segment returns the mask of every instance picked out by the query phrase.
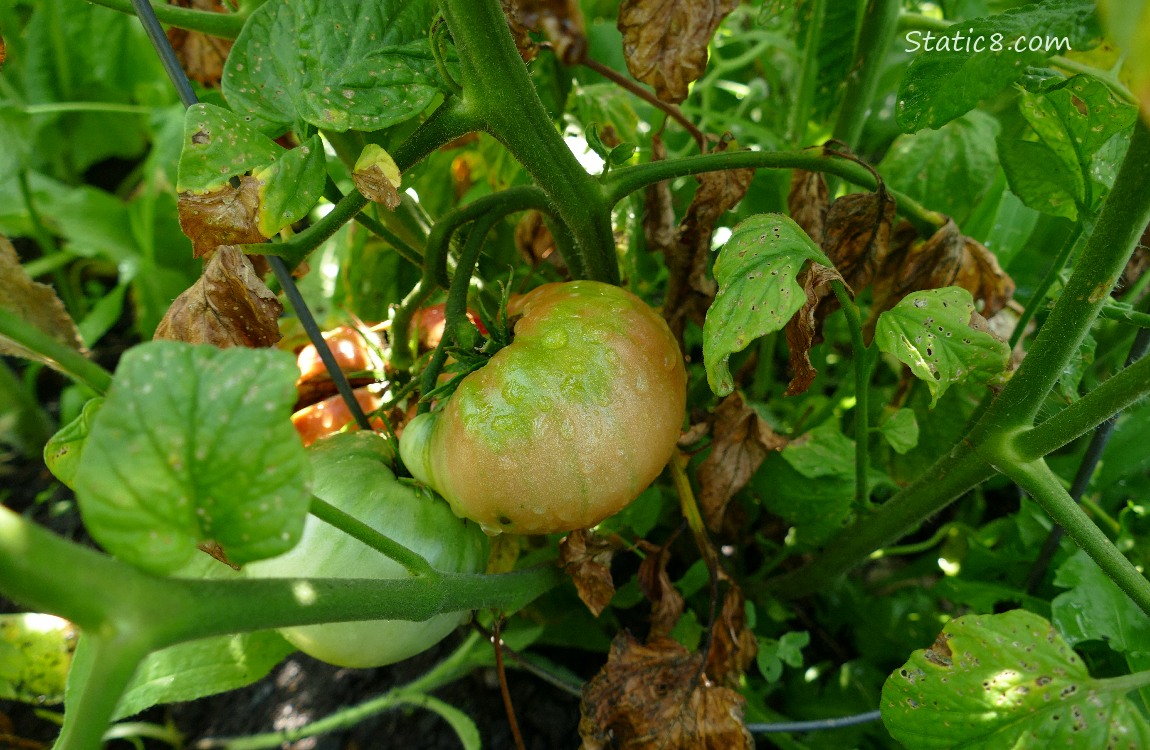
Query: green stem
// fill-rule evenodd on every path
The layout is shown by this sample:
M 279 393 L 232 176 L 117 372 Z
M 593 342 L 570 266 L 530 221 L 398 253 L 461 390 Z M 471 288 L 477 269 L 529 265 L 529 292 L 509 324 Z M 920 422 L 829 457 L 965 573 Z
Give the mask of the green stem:
M 1015 437 L 1012 448 L 1023 461 L 1033 461 L 1058 449 L 1097 427 L 1116 414 L 1150 394 L 1150 357 L 1144 357 L 1118 373 L 1056 415 Z
M 1100 310 L 1100 317 L 1110 320 L 1128 323 L 1141 328 L 1150 328 L 1150 314 L 1137 311 L 1111 304 L 1108 304 Z
M 309 512 L 318 519 L 346 533 L 400 564 L 413 576 L 425 576 L 434 581 L 438 578 L 438 573 L 425 558 L 336 507 L 317 497 L 312 496 Z
M 852 356 L 855 374 L 856 403 L 855 407 L 856 479 L 855 503 L 862 508 L 869 500 L 869 434 L 870 436 L 868 398 L 871 367 L 870 353 L 864 341 L 862 325 L 858 309 L 842 281 L 831 281 L 833 292 L 838 300 L 846 318 L 852 342 Z
M 193 31 L 198 31 L 214 36 L 229 39 L 236 39 L 247 17 L 245 13 L 221 13 L 200 11 L 168 4 L 162 0 L 150 0 L 157 17 L 162 23 Z M 135 11 L 130 0 L 87 0 L 91 3 L 134 16 Z
M 370 201 L 357 190 L 348 193 L 321 219 L 287 241 L 278 243 L 264 243 L 241 246 L 246 253 L 268 253 L 279 255 L 291 267 L 301 262 L 324 242 L 335 234 L 342 226 L 356 217 Z
M 106 102 L 55 102 L 50 103 L 26 105 L 16 108 L 26 115 L 38 115 L 75 112 L 102 112 L 124 114 L 141 114 L 146 115 L 154 112 L 160 107 Z
M 1012 351 L 1018 343 L 1037 311 L 1044 303 L 1047 294 L 1059 277 L 1063 269 L 1069 261 L 1082 238 L 1090 234 L 1092 226 L 1078 227 L 1067 237 L 1063 246 L 1048 270 L 1034 291 L 1016 325 L 1009 341 L 1009 346 Z
M 1132 674 L 1109 678 L 1092 680 L 1091 689 L 1098 691 L 1127 693 L 1134 690 L 1150 686 L 1150 671 L 1141 671 Z
M 131 680 L 139 664 L 149 651 L 149 645 L 138 638 L 95 635 L 86 632 L 81 648 L 89 649 L 93 652 L 88 669 L 72 693 L 76 698 L 68 704 L 60 734 L 54 746 L 55 750 L 87 750 L 103 747 L 104 735 L 121 696 Z
M 511 37 L 499 0 L 441 0 L 440 4 L 460 58 L 464 101 L 483 122 L 485 129 L 506 146 L 548 196 L 552 211 L 566 223 L 577 241 L 583 267 L 592 279 L 618 284 L 619 274 L 609 209 L 597 181 L 584 170 L 561 137 L 539 98 Z
M 362 212 L 355 215 L 355 220 L 365 228 L 385 241 L 403 258 L 413 265 L 422 268 L 422 253 L 393 232 L 382 223 Z M 333 204 L 338 204 L 345 197 L 331 178 L 329 176 L 324 193 L 325 197 Z
M 1067 492 L 1061 481 L 1041 459 L 1027 463 L 1003 463 L 1001 470 L 1031 496 L 1102 569 L 1112 581 L 1125 591 L 1143 612 L 1150 616 L 1150 583 L 1117 548 Z
M 33 353 L 56 369 L 101 395 L 105 393 L 112 381 L 112 375 L 106 370 L 77 351 L 45 333 L 35 326 L 5 309 L 0 308 L 0 339 L 7 338 Z
M 853 66 L 847 77 L 847 85 L 833 132 L 833 138 L 847 144 L 852 151 L 857 149 L 858 141 L 867 118 L 867 113 L 873 101 L 883 62 L 891 45 L 899 20 L 899 0 L 869 0 L 865 10 L 859 34 Z
M 391 321 L 389 363 L 393 369 L 400 372 L 410 370 L 415 360 L 417 342 L 411 335 L 411 325 L 416 312 L 426 304 L 436 289 L 435 284 L 418 282 L 396 308 Z
M 746 150 L 720 152 L 645 163 L 612 171 L 603 181 L 603 189 L 608 201 L 613 205 L 631 193 L 650 184 L 670 179 L 713 171 L 743 168 L 788 168 L 822 172 L 839 176 L 854 184 L 873 189 L 877 186 L 874 175 L 861 165 L 833 154 L 826 154 L 820 148 L 799 151 L 771 152 Z M 946 223 L 945 217 L 928 209 L 904 194 L 891 190 L 888 186 L 888 192 L 895 197 L 899 212 L 914 224 L 921 234 L 929 236 Z
M 803 61 L 796 86 L 796 93 L 792 100 L 787 122 L 785 138 L 787 144 L 799 146 L 805 134 L 819 69 L 818 47 L 825 16 L 827 0 L 814 0 L 806 6 L 806 16 L 807 32 L 803 41 Z

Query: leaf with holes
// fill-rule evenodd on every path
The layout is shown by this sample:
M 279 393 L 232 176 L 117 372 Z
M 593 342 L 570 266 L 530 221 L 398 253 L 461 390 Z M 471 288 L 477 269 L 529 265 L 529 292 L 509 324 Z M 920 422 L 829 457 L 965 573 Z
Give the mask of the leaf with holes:
M 307 124 L 338 132 L 354 130 L 375 131 L 410 119 L 423 111 L 440 91 L 440 80 L 427 38 L 436 9 L 433 0 L 350 0 L 333 4 L 316 0 L 271 0 L 252 13 L 236 41 L 225 68 L 222 84 L 228 103 L 263 130 L 276 135 L 293 126 Z
M 704 361 L 711 390 L 721 397 L 735 390 L 728 364 L 730 355 L 743 350 L 757 338 L 782 329 L 806 301 L 806 293 L 796 277 L 807 260 L 827 266 L 832 265 L 823 253 L 793 220 L 780 214 L 762 214 L 748 218 L 736 227 L 714 264 L 714 275 L 719 287 L 715 300 L 707 312 L 704 327 Z
M 971 325 L 980 323 L 970 292 L 958 286 L 912 293 L 879 317 L 874 336 L 881 351 L 892 354 L 909 367 L 914 375 L 927 383 L 932 396 L 931 408 L 952 384 L 966 381 L 993 384 L 1001 382 L 1008 370 L 1010 355 L 1009 346 L 986 329 L 984 320 L 977 329 Z
M 1099 680 L 1091 678 L 1084 664 L 1046 620 L 1022 609 L 999 614 L 961 617 L 950 621 L 930 648 L 918 651 L 884 683 L 881 706 L 884 724 L 893 737 L 907 746 L 922 750 L 949 748 L 975 749 L 1073 747 L 1136 750 L 1150 746 L 1150 723 L 1124 694 L 1148 682 L 1149 673 Z
M 132 348 L 123 357 L 87 441 L 74 482 L 82 517 L 92 536 L 109 552 L 145 570 L 164 574 L 185 565 L 203 542 L 216 541 L 237 565 L 276 555 L 290 549 L 300 537 L 309 504 L 310 464 L 289 419 L 296 396 L 294 384 L 298 373 L 294 359 L 285 352 L 242 348 L 221 349 L 158 340 Z
M 183 144 L 178 166 L 176 190 L 181 193 L 188 192 L 203 193 L 220 189 L 231 177 L 248 173 L 257 168 L 268 165 L 284 154 L 284 149 L 271 139 L 259 132 L 246 118 L 215 105 L 200 103 L 187 108 L 184 120 Z

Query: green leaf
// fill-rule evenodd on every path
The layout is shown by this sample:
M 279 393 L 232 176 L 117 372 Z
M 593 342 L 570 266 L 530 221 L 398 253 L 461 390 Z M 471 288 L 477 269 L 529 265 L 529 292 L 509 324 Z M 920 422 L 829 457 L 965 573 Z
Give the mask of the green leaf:
M 422 707 L 437 714 L 448 723 L 456 734 L 464 750 L 480 750 L 482 746 L 482 740 L 478 729 L 473 719 L 463 711 L 440 699 L 422 693 L 403 695 L 402 702 L 411 705 Z
M 918 444 L 919 434 L 919 428 L 915 412 L 908 408 L 900 408 L 895 411 L 876 428 L 881 433 L 893 450 L 900 454 L 904 454 L 913 449 Z
M 57 704 L 63 701 L 65 684 L 76 644 L 77 632 L 71 623 L 52 615 L 36 613 L 0 614 L 0 700 L 16 700 L 37 705 Z
M 931 408 L 952 384 L 962 382 L 990 383 L 999 381 L 1007 370 L 1011 354 L 1007 344 L 990 333 L 972 328 L 969 324 L 975 309 L 970 292 L 957 286 L 912 293 L 880 316 L 876 326 L 875 339 L 882 351 L 893 355 L 909 367 L 914 375 L 927 383 L 932 395 Z
M 793 539 L 788 538 L 788 547 L 792 541 L 797 548 L 820 546 L 847 526 L 854 519 L 853 506 L 855 486 L 853 477 L 832 475 L 810 478 L 803 475 L 779 454 L 771 453 L 751 480 L 751 488 L 761 501 L 766 510 L 778 516 L 786 523 L 794 528 Z
M 225 96 L 232 108 L 248 116 L 262 131 L 278 133 L 303 122 L 335 132 L 354 130 L 374 131 L 408 120 L 422 112 L 439 92 L 440 81 L 427 37 L 436 8 L 432 0 L 348 0 L 334 4 L 315 0 L 271 0 L 251 14 L 228 57 L 222 81 Z
M 999 126 L 994 117 L 978 110 L 973 110 L 937 129 L 897 136 L 880 167 L 889 186 L 901 191 L 933 209 L 952 217 L 961 226 L 966 227 L 966 222 L 994 182 L 999 167 L 995 146 Z
M 704 327 L 703 355 L 709 384 L 715 395 L 724 396 L 734 391 L 734 383 L 728 365 L 730 355 L 742 350 L 759 337 L 782 329 L 807 299 L 796 278 L 805 262 L 812 261 L 828 266 L 832 265 L 819 248 L 793 220 L 780 214 L 761 214 L 749 218 L 738 224 L 714 264 L 714 275 L 719 287 L 715 300 L 707 312 Z
M 1054 598 L 1051 604 L 1053 622 L 1071 645 L 1090 640 L 1103 640 L 1113 649 L 1120 652 L 1135 651 L 1150 651 L 1150 621 L 1130 599 L 1081 549 L 1059 567 L 1054 580 L 1055 585 L 1071 589 Z
M 117 705 L 113 720 L 130 716 L 158 704 L 187 701 L 243 687 L 260 679 L 287 656 L 295 651 L 294 647 L 274 630 L 212 637 L 178 644 L 149 654 L 140 665 Z
M 788 444 L 781 452 L 782 458 L 803 476 L 813 479 L 824 477 L 854 477 L 855 442 L 843 434 L 838 424 L 832 421 L 822 424 Z
M 810 642 L 810 634 L 806 631 L 792 631 L 782 635 L 779 639 L 769 638 L 758 638 L 759 649 L 756 658 L 756 663 L 764 677 L 771 683 L 777 682 L 782 674 L 784 664 L 796 668 L 801 667 L 803 663 L 802 651 Z
M 994 15 L 957 24 L 955 30 L 934 33 L 929 51 L 925 36 L 907 37 L 910 51 L 918 53 L 907 70 L 899 89 L 895 117 L 903 132 L 912 133 L 924 128 L 937 128 L 974 108 L 979 102 L 997 94 L 1019 78 L 1029 66 L 1039 65 L 1052 55 L 1085 48 L 1100 35 L 1094 12 L 1094 3 L 1087 0 L 1048 0 Z M 1030 51 L 1030 42 L 1038 43 L 1043 49 Z M 1022 50 L 1015 49 L 1021 40 Z
M 142 343 L 124 354 L 104 404 L 94 422 L 75 479 L 78 502 L 87 529 L 105 549 L 133 564 L 159 574 L 177 569 L 198 554 L 197 545 L 211 540 L 220 544 L 236 565 L 277 555 L 291 548 L 300 536 L 310 499 L 310 464 L 288 417 L 296 398 L 294 382 L 298 374 L 293 358 L 282 351 L 236 348 L 223 350 L 168 341 Z
M 1076 220 L 1078 215 L 1077 204 L 1082 193 L 1081 180 L 1079 174 L 1063 161 L 1045 144 L 1019 140 L 1000 139 L 998 146 L 999 157 L 1012 192 L 1019 197 L 1026 206 L 1050 215 Z
M 1138 686 L 1139 679 L 1093 680 L 1080 660 L 1046 620 L 1027 611 L 1015 610 L 997 615 L 969 615 L 949 621 L 932 647 L 914 652 L 904 666 L 892 673 L 883 686 L 881 707 L 885 726 L 895 739 L 916 750 L 950 749 L 981 750 L 1064 747 L 1137 749 L 1150 746 L 1150 724 L 1124 693 Z
M 260 181 L 260 203 L 258 213 L 258 230 L 266 237 L 272 237 L 281 229 L 304 217 L 322 196 L 326 181 L 326 160 L 320 135 L 315 135 L 300 146 L 285 153 L 269 166 L 254 170 L 252 176 Z
M 183 148 L 180 156 L 176 188 L 178 192 L 204 193 L 219 189 L 231 178 L 270 164 L 285 154 L 285 150 L 258 130 L 245 118 L 215 105 L 199 103 L 186 110 L 184 125 Z
M 91 398 L 84 405 L 82 411 L 79 415 L 50 438 L 44 448 L 44 462 L 47 467 L 65 486 L 74 489 L 74 480 L 78 471 L 84 446 L 91 430 L 92 424 L 104 401 L 102 397 Z

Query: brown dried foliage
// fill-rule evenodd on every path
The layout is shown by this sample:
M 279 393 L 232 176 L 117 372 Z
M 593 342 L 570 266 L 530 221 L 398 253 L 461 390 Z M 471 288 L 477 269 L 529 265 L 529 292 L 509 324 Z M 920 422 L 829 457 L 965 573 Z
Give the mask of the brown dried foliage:
M 788 199 L 788 210 L 792 218 L 817 245 L 823 246 L 829 204 L 828 186 L 822 173 L 794 169 Z
M 516 227 L 514 237 L 515 245 L 522 258 L 534 268 L 544 261 L 554 266 L 564 274 L 568 270 L 562 257 L 556 250 L 554 239 L 542 213 L 536 210 L 527 211 Z
M 637 576 L 637 581 L 642 592 L 652 604 L 650 638 L 669 635 L 684 610 L 685 604 L 683 597 L 671 581 L 666 569 L 670 556 L 670 542 L 662 547 L 658 547 L 642 541 L 639 546 L 648 554 L 641 564 Z
M 843 281 L 837 270 L 811 262 L 798 274 L 797 281 L 802 284 L 806 298 L 802 307 L 788 322 L 784 329 L 789 351 L 789 365 L 792 377 L 785 392 L 787 396 L 805 393 L 818 373 L 812 366 L 809 355 L 811 349 L 821 334 L 821 321 L 816 315 L 821 300 L 830 294 L 830 283 L 835 280 Z
M 274 345 L 280 338 L 277 321 L 283 310 L 282 305 L 266 285 L 247 256 L 237 246 L 221 246 L 208 262 L 200 279 L 174 301 L 156 330 L 154 338 L 209 344 L 222 348 L 234 346 L 265 347 Z
M 711 452 L 699 467 L 697 476 L 700 484 L 699 505 L 708 527 L 714 531 L 722 529 L 725 512 L 731 498 L 744 487 L 770 452 L 784 448 L 789 440 L 774 432 L 766 421 L 746 403 L 737 391 L 722 400 L 715 410 L 712 429 L 714 435 Z
M 167 36 L 183 69 L 190 78 L 209 88 L 218 88 L 226 60 L 234 41 L 192 31 L 171 27 L 167 31 Z M 222 13 L 227 12 L 220 0 L 169 0 L 169 4 L 201 11 Z
M 871 284 L 889 252 L 891 229 L 895 212 L 895 203 L 881 184 L 876 192 L 851 194 L 840 197 L 831 204 L 827 213 L 825 233 L 822 247 L 848 286 L 859 290 Z
M 636 79 L 653 87 L 659 99 L 671 103 L 680 102 L 687 98 L 689 84 L 699 78 L 706 69 L 709 42 L 722 19 L 739 5 L 737 0 L 622 0 L 616 25 L 623 36 L 624 53 L 629 71 Z
M 580 598 L 594 615 L 598 616 L 609 603 L 615 592 L 610 567 L 617 545 L 587 529 L 572 531 L 560 543 L 559 564 L 571 578 Z
M 630 750 L 665 750 L 671 748 L 691 748 L 695 750 L 730 750 L 755 747 L 743 719 L 745 700 L 735 690 L 710 683 L 702 674 L 702 654 L 688 652 L 681 644 L 666 637 L 653 638 L 644 644 L 625 632 L 614 637 L 606 666 L 583 688 L 582 715 L 579 726 L 583 750 L 603 750 L 607 748 L 626 748 Z
M 380 204 L 393 211 L 400 205 L 401 199 L 398 189 L 384 173 L 378 165 L 373 165 L 367 169 L 357 170 L 352 173 L 353 182 L 360 193 L 370 201 Z
M 85 352 L 77 326 L 52 287 L 35 281 L 24 270 L 14 247 L 5 237 L 0 236 L 0 308 L 18 317 L 64 345 L 78 352 Z M 0 354 L 18 356 L 56 366 L 53 362 L 9 339 L 0 336 Z
M 525 63 L 533 60 L 538 52 L 538 47 L 530 36 L 530 32 L 544 32 L 550 41 L 560 61 L 567 65 L 577 64 L 586 56 L 587 44 L 582 13 L 578 0 L 500 0 L 517 47 Z
M 240 183 L 238 187 L 228 184 L 217 190 L 199 194 L 188 191 L 180 194 L 178 198 L 178 211 L 181 230 L 193 241 L 193 257 L 203 257 L 211 254 L 218 246 L 263 243 L 267 238 L 258 231 L 258 215 L 260 204 L 258 179 L 246 175 L 238 178 Z
M 736 690 L 745 671 L 755 660 L 758 647 L 756 635 L 747 625 L 746 617 L 745 596 L 739 587 L 732 581 L 727 589 L 718 620 L 712 625 L 710 643 L 708 651 L 705 672 L 716 684 Z

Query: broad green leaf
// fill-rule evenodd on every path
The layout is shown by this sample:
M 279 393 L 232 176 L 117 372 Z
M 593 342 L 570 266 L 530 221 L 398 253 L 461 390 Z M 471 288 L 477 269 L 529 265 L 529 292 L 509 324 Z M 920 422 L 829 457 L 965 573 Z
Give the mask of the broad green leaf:
M 430 0 L 347 0 L 335 4 L 316 0 L 270 0 L 251 14 L 229 55 L 221 84 L 229 104 L 266 132 L 278 133 L 303 122 L 340 133 L 350 129 L 374 131 L 408 120 L 422 112 L 439 92 L 440 81 L 427 36 L 437 6 Z
M 805 262 L 812 261 L 831 267 L 830 262 L 818 247 L 793 220 L 780 214 L 761 214 L 749 218 L 738 224 L 714 264 L 714 275 L 719 287 L 715 300 L 705 316 L 703 348 L 704 362 L 710 387 L 715 394 L 725 397 L 735 389 L 728 365 L 730 355 L 742 350 L 759 337 L 781 330 L 806 301 L 806 295 L 796 279 Z
M 952 217 L 961 226 L 966 228 L 967 221 L 994 182 L 999 167 L 995 146 L 999 126 L 994 117 L 978 110 L 973 110 L 935 130 L 927 130 L 912 134 L 903 134 L 896 138 L 880 166 L 889 186 L 901 191 L 933 209 Z
M 1083 193 L 1081 174 L 1059 158 L 1055 152 L 1043 143 L 1013 139 L 1000 139 L 998 145 L 999 158 L 1012 192 L 1028 207 L 1051 215 L 1076 220 L 1078 215 L 1078 204 Z
M 86 402 L 81 413 L 73 420 L 63 427 L 50 438 L 44 448 L 44 461 L 49 470 L 66 486 L 74 489 L 74 481 L 86 441 L 91 430 L 92 424 L 104 401 L 103 397 L 97 397 Z
M 911 450 L 918 444 L 919 434 L 919 427 L 914 410 L 907 408 L 900 408 L 895 411 L 886 419 L 877 428 L 891 447 L 899 454 L 904 454 Z
M 283 153 L 281 157 L 268 166 L 253 170 L 252 176 L 260 181 L 260 203 L 257 222 L 260 233 L 267 237 L 272 237 L 283 228 L 304 217 L 317 202 L 322 195 L 327 176 L 324 149 L 318 134 L 296 148 Z
M 802 475 L 812 479 L 823 477 L 854 477 L 855 442 L 844 435 L 838 425 L 833 422 L 826 422 L 787 444 L 781 452 L 783 459 Z
M 1146 672 L 1130 678 L 1092 680 L 1083 663 L 1046 620 L 1022 609 L 995 615 L 968 615 L 949 621 L 931 648 L 915 651 L 905 665 L 891 674 L 882 690 L 883 721 L 891 735 L 909 748 L 924 750 L 950 748 L 966 750 L 1035 749 L 1057 747 L 1135 749 L 1150 747 L 1150 723 L 1124 694 L 1145 680 Z
M 202 103 L 193 105 L 186 111 L 184 124 L 183 147 L 180 157 L 176 191 L 203 193 L 219 189 L 232 177 L 248 173 L 259 167 L 265 167 L 285 155 L 285 150 L 258 130 L 245 118 L 215 105 Z
M 0 614 L 0 699 L 21 701 L 38 705 L 57 704 L 63 701 L 65 684 L 76 644 L 77 632 L 72 624 L 54 615 L 36 613 Z
M 78 502 L 88 531 L 106 550 L 141 568 L 158 573 L 176 570 L 198 554 L 197 545 L 211 540 L 220 544 L 233 562 L 241 564 L 279 554 L 291 548 L 300 537 L 309 502 L 310 464 L 288 417 L 296 397 L 294 383 L 298 374 L 293 358 L 285 352 L 239 348 L 224 349 L 158 340 L 140 345 L 125 353 L 88 438 L 75 479 Z
M 909 367 L 914 375 L 927 383 L 932 395 L 931 408 L 952 384 L 962 382 L 992 383 L 1000 381 L 1006 372 L 1010 359 L 1009 346 L 989 332 L 972 328 L 969 324 L 975 311 L 972 297 L 968 291 L 958 286 L 912 293 L 879 317 L 874 337 L 881 351 L 892 354 Z
M 806 631 L 792 631 L 782 635 L 779 639 L 769 638 L 759 638 L 756 662 L 760 671 L 769 683 L 777 682 L 782 674 L 784 664 L 797 668 L 803 665 L 802 649 L 810 644 L 810 634 Z
M 1064 562 L 1057 571 L 1054 583 L 1069 590 L 1055 597 L 1051 604 L 1053 622 L 1071 645 L 1090 640 L 1103 640 L 1116 651 L 1150 651 L 1150 620 L 1131 600 L 1081 549 Z
M 778 454 L 771 453 L 752 478 L 750 486 L 755 495 L 760 498 L 764 508 L 794 528 L 793 539 L 788 538 L 788 547 L 792 541 L 797 548 L 815 547 L 825 543 L 849 524 L 854 519 L 853 504 L 855 485 L 853 477 L 833 475 L 811 478 L 804 476 Z
M 186 642 L 151 653 L 143 660 L 118 703 L 113 720 L 130 716 L 154 705 L 192 700 L 246 686 L 262 678 L 277 664 L 296 649 L 275 631 L 260 631 L 252 633 L 231 634 Z
M 1049 56 L 1087 47 L 1100 35 L 1093 2 L 1086 0 L 1047 0 L 995 15 L 956 24 L 953 31 L 934 32 L 930 48 L 924 31 L 907 37 L 908 49 L 917 55 L 908 68 L 897 94 L 896 119 L 903 132 L 912 133 L 924 128 L 937 128 L 974 108 L 979 102 L 997 94 L 1019 78 L 1029 66 L 1041 65 Z M 1038 45 L 1039 49 L 1030 50 L 1031 43 Z

